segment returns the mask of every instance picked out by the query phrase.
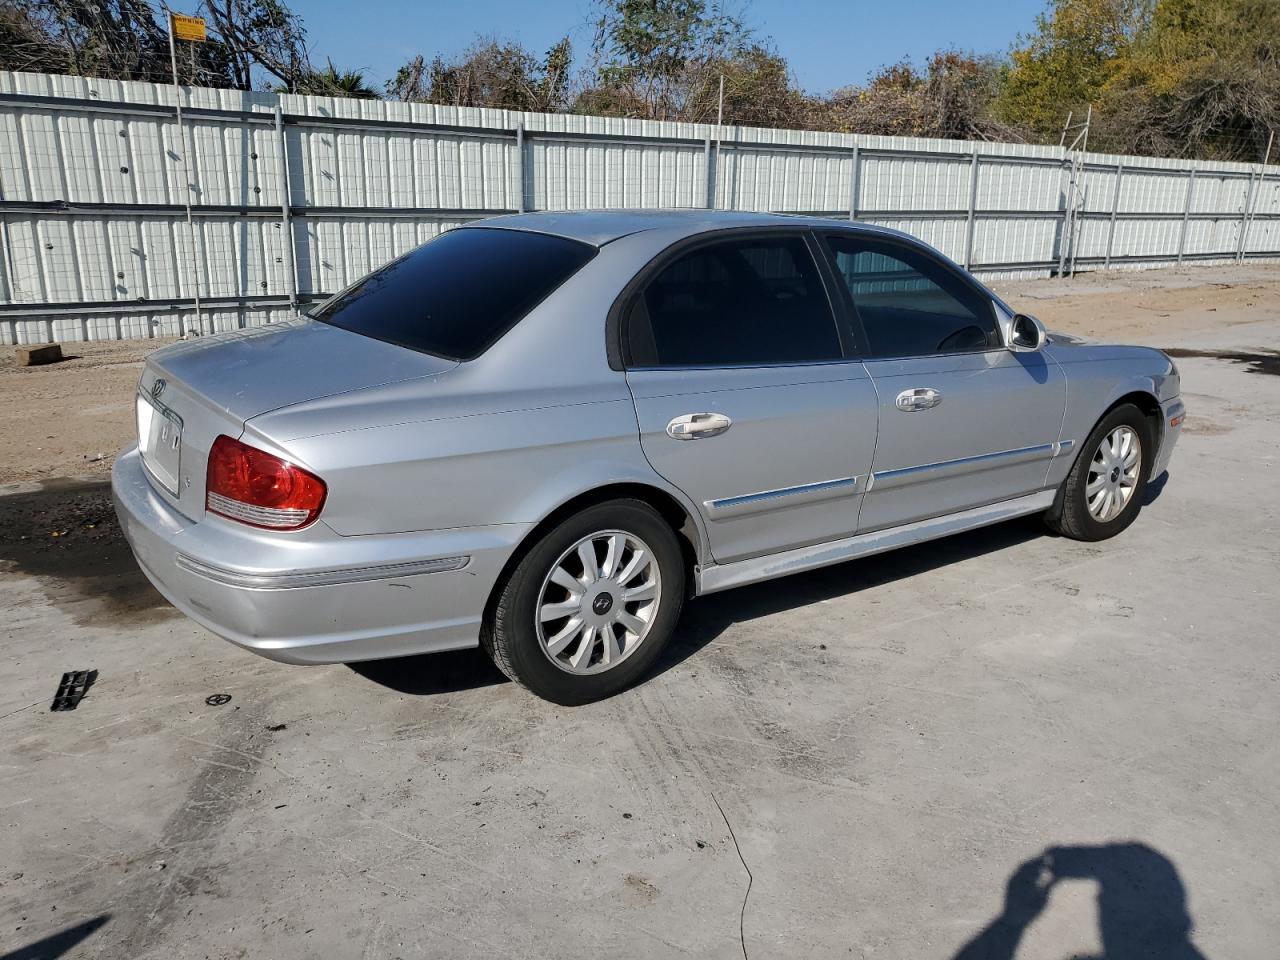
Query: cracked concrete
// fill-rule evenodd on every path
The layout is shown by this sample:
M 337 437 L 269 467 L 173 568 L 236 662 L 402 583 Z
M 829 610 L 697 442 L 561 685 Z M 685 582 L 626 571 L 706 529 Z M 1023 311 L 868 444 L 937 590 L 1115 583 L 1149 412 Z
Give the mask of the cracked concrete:
M 1131 529 L 1107 544 L 1082 544 L 1047 536 L 1034 519 L 691 602 L 671 651 L 650 682 L 604 703 L 571 710 L 533 700 L 502 680 L 477 651 L 348 667 L 295 668 L 255 658 L 166 613 L 95 520 L 95 487 L 29 487 L 0 501 L 4 546 L 0 559 L 0 955 L 41 944 L 31 956 L 180 958 L 445 957 L 862 957 L 952 960 L 1005 957 L 1273 958 L 1280 879 L 1280 657 L 1280 577 L 1280 381 L 1227 356 L 1262 353 L 1280 344 L 1280 317 L 1148 340 L 1188 351 L 1179 361 L 1191 418 L 1169 476 Z M 52 714 L 46 708 L 63 670 L 93 667 L 100 678 L 76 712 Z M 10 542 L 19 525 L 27 537 L 68 530 L 60 547 Z

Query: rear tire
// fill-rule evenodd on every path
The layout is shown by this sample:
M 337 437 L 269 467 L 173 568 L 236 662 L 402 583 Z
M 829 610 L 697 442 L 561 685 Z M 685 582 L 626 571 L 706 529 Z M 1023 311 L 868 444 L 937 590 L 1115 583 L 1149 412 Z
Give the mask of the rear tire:
M 1133 404 L 1122 404 L 1111 411 L 1097 424 L 1083 445 L 1060 491 L 1056 503 L 1044 517 L 1050 528 L 1063 535 L 1081 541 L 1100 541 L 1117 535 L 1132 523 L 1140 511 L 1149 478 L 1155 451 L 1148 418 Z
M 641 500 L 613 500 L 582 510 L 547 532 L 524 555 L 499 589 L 481 632 L 481 644 L 504 674 L 541 698 L 570 707 L 603 699 L 629 686 L 647 672 L 662 653 L 680 614 L 685 588 L 685 562 L 675 533 L 657 511 Z

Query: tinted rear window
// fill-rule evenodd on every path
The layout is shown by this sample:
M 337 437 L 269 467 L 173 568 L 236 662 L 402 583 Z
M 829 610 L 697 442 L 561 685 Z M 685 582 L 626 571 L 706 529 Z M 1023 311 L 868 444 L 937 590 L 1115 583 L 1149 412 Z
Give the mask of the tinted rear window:
M 376 271 L 310 314 L 316 319 L 359 334 L 414 350 L 456 360 L 471 360 L 485 351 L 549 294 L 594 256 L 596 249 L 582 242 L 530 232 L 488 228 L 451 230 Z

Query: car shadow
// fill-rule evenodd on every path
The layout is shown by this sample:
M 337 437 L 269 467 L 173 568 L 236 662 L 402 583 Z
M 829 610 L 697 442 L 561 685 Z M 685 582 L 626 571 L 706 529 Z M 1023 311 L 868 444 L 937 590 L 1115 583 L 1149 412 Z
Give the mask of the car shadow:
M 346 665 L 356 674 L 366 679 L 400 693 L 416 696 L 425 696 L 476 689 L 509 682 L 480 648 L 351 663 Z
M 1142 503 L 1143 507 L 1148 506 L 1155 502 L 1163 492 L 1169 480 L 1169 473 L 1167 470 L 1158 477 L 1151 479 L 1147 485 Z
M 1000 550 L 1043 536 L 1045 528 L 1039 517 L 1029 517 L 813 571 L 689 600 L 670 643 L 653 669 L 638 681 L 642 683 L 682 663 L 714 640 L 733 624 L 782 612 L 926 572 L 965 559 Z M 400 693 L 421 696 L 465 691 L 509 682 L 481 649 L 455 651 L 350 663 L 346 666 L 359 676 Z
M 1039 515 L 1017 519 L 980 529 L 770 581 L 688 600 L 674 637 L 650 676 L 655 676 L 677 666 L 723 634 L 730 627 L 738 623 L 777 614 L 918 575 L 958 562 L 1002 550 L 1044 536 L 1046 529 Z
M 688 600 L 671 642 L 654 668 L 637 682 L 660 675 L 687 660 L 735 624 L 777 614 L 891 582 L 917 576 L 957 562 L 995 552 L 1047 535 L 1053 536 L 1038 514 L 808 572 Z M 480 649 L 473 649 L 347 664 L 351 670 L 366 679 L 400 693 L 423 696 L 481 688 L 509 682 Z M 1143 506 L 1157 500 L 1169 478 L 1167 472 L 1149 482 Z
M 1172 860 L 1143 843 L 1124 842 L 1107 844 L 1051 847 L 1016 868 L 1007 882 L 1003 910 L 957 952 L 952 960 L 1012 960 L 1029 926 L 1045 911 L 1053 885 L 1063 880 L 1090 880 L 1097 884 L 1098 930 L 1102 953 L 1087 958 L 1076 955 L 1077 960 L 1136 960 L 1153 957 L 1162 960 L 1206 960 L 1189 938 L 1194 925 L 1188 911 L 1186 889 Z

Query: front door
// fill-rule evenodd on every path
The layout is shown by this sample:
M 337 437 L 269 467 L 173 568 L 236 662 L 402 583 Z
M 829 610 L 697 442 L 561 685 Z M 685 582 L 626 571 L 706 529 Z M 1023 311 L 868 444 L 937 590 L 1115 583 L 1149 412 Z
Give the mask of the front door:
M 714 560 L 721 563 L 847 536 L 856 530 L 859 503 L 871 465 L 877 417 L 874 387 L 861 363 L 847 358 L 815 260 L 813 240 L 800 233 L 771 233 L 711 240 L 673 255 L 638 293 L 624 316 L 623 342 L 643 449 L 654 469 L 695 501 L 707 528 Z
M 950 265 L 918 245 L 891 239 L 832 233 L 826 239 L 837 275 L 844 281 L 865 339 L 865 363 L 878 393 L 879 429 L 871 486 L 862 503 L 859 529 L 865 532 L 947 514 L 1043 491 L 1049 462 L 1056 455 L 1066 396 L 1065 378 L 1060 368 L 1041 352 L 1015 353 L 1006 348 L 996 305 L 990 295 Z

